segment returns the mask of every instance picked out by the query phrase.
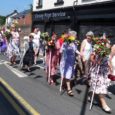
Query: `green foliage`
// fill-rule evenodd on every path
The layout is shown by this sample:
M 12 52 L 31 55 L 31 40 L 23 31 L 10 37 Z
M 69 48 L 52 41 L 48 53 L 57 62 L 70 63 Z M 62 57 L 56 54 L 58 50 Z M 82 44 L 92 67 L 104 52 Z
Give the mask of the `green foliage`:
M 10 32 L 6 31 L 5 33 L 4 31 L 4 34 L 8 41 L 10 40 L 11 36 L 12 36 Z
M 0 16 L 0 26 L 4 25 L 5 23 L 5 21 L 6 17 L 2 16 Z

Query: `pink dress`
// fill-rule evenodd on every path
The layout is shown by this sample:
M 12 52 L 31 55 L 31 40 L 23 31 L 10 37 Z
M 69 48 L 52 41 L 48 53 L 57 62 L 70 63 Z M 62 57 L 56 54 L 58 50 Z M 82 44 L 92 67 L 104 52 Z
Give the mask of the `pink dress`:
M 51 76 L 56 75 L 57 71 L 57 65 L 59 61 L 59 47 L 60 49 L 58 42 L 55 43 L 55 48 L 52 49 L 48 48 L 48 50 L 46 52 L 46 62 L 47 70 L 46 70 L 48 74 L 49 66 L 50 54 L 51 52 L 51 56 L 50 69 L 50 74 Z

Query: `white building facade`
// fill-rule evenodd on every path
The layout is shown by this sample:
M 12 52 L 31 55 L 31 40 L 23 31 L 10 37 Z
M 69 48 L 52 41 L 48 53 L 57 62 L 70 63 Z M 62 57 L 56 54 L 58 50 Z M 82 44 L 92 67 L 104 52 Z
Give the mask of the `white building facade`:
M 108 34 L 114 34 L 115 28 L 114 23 L 115 13 L 115 7 L 114 9 L 115 4 L 115 0 L 33 0 L 33 28 L 37 26 L 38 27 L 42 30 L 40 31 L 47 31 L 51 33 L 54 32 L 60 34 L 65 31 L 69 28 L 76 30 L 78 33 L 80 38 L 83 39 L 84 36 L 87 31 L 92 30 L 96 35 L 101 34 L 104 32 Z
M 11 25 L 14 20 L 13 18 L 16 14 L 17 16 L 17 12 L 18 13 L 15 9 L 11 14 L 7 15 L 6 18 L 5 26 L 7 27 Z
M 79 5 L 90 4 L 98 2 L 99 4 L 99 2 L 112 1 L 110 0 L 33 0 L 33 11 L 40 11 L 52 9 L 60 8 L 73 6 L 74 2 L 77 4 L 75 5 Z M 42 5 L 42 8 L 36 8 L 40 5 Z M 57 6 L 56 4 L 57 2 Z M 58 4 L 59 2 L 59 6 Z

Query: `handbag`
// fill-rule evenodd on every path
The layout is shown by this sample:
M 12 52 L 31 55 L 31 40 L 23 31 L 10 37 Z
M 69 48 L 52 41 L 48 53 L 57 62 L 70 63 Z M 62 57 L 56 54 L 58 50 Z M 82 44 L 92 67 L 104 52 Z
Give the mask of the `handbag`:
M 108 77 L 111 81 L 115 81 L 115 75 L 109 74 Z

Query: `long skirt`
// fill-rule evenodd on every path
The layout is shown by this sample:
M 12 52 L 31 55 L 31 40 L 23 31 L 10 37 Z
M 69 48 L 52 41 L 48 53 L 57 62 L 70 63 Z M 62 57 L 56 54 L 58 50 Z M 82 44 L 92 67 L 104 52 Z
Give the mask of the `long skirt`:
M 23 65 L 32 66 L 34 63 L 34 50 L 28 49 L 25 54 L 24 58 L 23 59 Z

